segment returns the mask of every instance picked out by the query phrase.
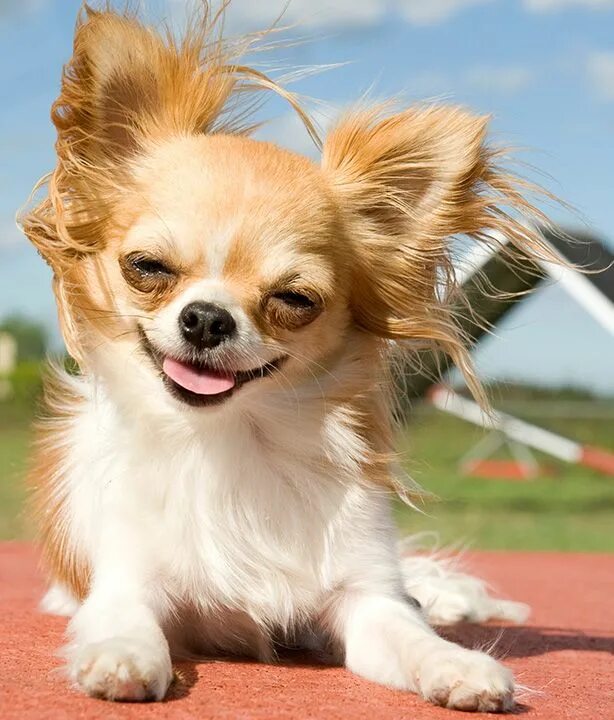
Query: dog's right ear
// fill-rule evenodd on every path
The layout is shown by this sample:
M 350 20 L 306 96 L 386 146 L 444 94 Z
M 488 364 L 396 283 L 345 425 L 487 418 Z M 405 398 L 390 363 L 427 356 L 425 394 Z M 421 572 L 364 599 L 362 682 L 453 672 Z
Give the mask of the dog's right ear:
M 146 27 L 133 16 L 109 11 L 97 12 L 86 6 L 79 17 L 74 38 L 73 55 L 63 71 L 61 91 L 52 108 L 52 119 L 57 131 L 56 151 L 58 164 L 48 179 L 48 197 L 34 210 L 21 217 L 25 232 L 57 275 L 81 255 L 100 251 L 104 245 L 107 226 L 113 216 L 113 204 L 129 181 L 129 162 L 146 144 L 174 134 L 211 131 L 236 83 L 224 46 L 215 36 L 215 21 L 206 14 L 192 24 L 180 41 Z
M 98 12 L 85 6 L 78 19 L 74 40 L 73 55 L 63 71 L 61 91 L 52 108 L 52 119 L 57 131 L 56 151 L 58 164 L 47 178 L 48 197 L 21 217 L 25 233 L 54 271 L 58 284 L 61 277 L 81 256 L 102 251 L 114 213 L 114 205 L 131 183 L 131 161 L 149 144 L 177 134 L 206 133 L 216 129 L 225 106 L 237 83 L 241 67 L 229 62 L 240 49 L 238 45 L 229 52 L 217 33 L 217 16 L 211 17 L 206 7 L 201 15 L 195 18 L 181 39 L 176 39 L 169 30 L 164 34 L 143 25 L 133 16 L 110 11 Z
M 121 156 L 135 148 L 138 121 L 159 102 L 157 82 L 155 75 L 163 50 L 159 38 L 131 19 L 111 12 L 96 12 L 86 7 L 78 22 L 74 40 L 73 56 L 64 69 L 61 94 L 52 108 L 52 119 L 57 130 L 59 150 L 71 147 L 80 157 L 92 160 L 100 156 Z
M 89 159 L 117 159 L 136 151 L 144 138 L 154 138 L 159 134 L 177 132 L 206 132 L 211 129 L 233 89 L 234 79 L 230 73 L 223 71 L 224 51 L 220 41 L 207 42 L 207 36 L 215 30 L 208 18 L 193 26 L 180 42 L 168 35 L 164 37 L 154 30 L 144 26 L 133 17 L 112 12 L 97 12 L 86 7 L 78 23 L 75 34 L 73 56 L 64 71 L 61 93 L 52 110 L 52 118 L 58 132 L 58 151 L 71 151 Z M 203 57 L 203 48 L 207 49 L 206 64 Z

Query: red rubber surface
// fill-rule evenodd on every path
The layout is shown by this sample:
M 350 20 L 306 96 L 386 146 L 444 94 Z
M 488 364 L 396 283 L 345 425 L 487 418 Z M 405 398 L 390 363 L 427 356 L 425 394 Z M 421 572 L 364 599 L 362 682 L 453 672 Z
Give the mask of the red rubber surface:
M 244 662 L 219 662 L 179 666 L 182 677 L 165 703 L 141 705 L 113 704 L 84 697 L 71 690 L 56 669 L 61 663 L 53 654 L 61 644 L 65 620 L 41 615 L 34 609 L 43 589 L 33 549 L 25 544 L 0 544 L 0 720 L 164 718 L 211 720 L 291 720 L 420 720 L 468 717 L 443 709 L 429 706 L 415 696 L 383 688 L 353 676 L 342 669 L 316 666 L 304 660 L 275 666 Z M 498 647 L 522 683 L 542 692 L 526 696 L 519 711 L 522 717 L 555 720 L 614 720 L 614 555 L 476 553 L 467 557 L 467 568 L 489 580 L 504 596 L 529 602 L 535 611 L 528 627 L 504 629 Z M 447 633 L 471 646 L 488 642 L 500 635 L 500 627 L 468 628 Z

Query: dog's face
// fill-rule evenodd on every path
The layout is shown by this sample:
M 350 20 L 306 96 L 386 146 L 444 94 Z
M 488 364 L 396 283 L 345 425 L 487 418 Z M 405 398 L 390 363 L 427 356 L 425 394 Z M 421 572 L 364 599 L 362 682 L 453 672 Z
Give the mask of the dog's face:
M 347 113 L 325 139 L 321 164 L 240 135 L 223 123 L 224 111 L 248 89 L 240 81 L 290 96 L 261 74 L 244 68 L 207 40 L 210 27 L 194 28 L 179 46 L 127 17 L 87 10 L 75 36 L 75 46 L 52 117 L 58 131 L 58 163 L 49 186 L 49 198 L 24 219 L 26 232 L 53 269 L 60 316 L 69 350 L 86 362 L 104 350 L 107 364 L 120 380 L 149 394 L 162 391 L 189 405 L 218 405 L 232 397 L 287 384 L 290 393 L 305 379 L 328 372 L 349 344 L 366 350 L 357 361 L 367 368 L 384 338 L 434 344 L 449 354 L 472 384 L 471 363 L 444 283 L 452 277 L 448 237 L 461 233 L 487 241 L 485 230 L 496 229 L 528 253 L 540 254 L 539 242 L 510 218 L 509 207 L 531 210 L 508 177 L 499 171 L 485 142 L 486 121 L 457 108 L 419 107 L 388 115 L 383 107 Z
M 133 163 L 131 188 L 115 204 L 113 229 L 95 267 L 103 272 L 86 272 L 82 278 L 102 311 L 91 315 L 111 345 L 116 341 L 134 359 L 145 364 L 158 386 L 160 381 L 176 399 L 193 406 L 218 405 L 248 388 L 274 383 L 281 389 L 313 375 L 343 343 L 351 323 L 348 305 L 348 247 L 344 248 L 337 208 L 321 170 L 304 158 L 266 144 L 235 136 L 201 136 L 171 139 L 153 148 Z M 104 277 L 106 287 L 95 289 L 98 277 Z M 117 318 L 113 327 L 106 327 L 110 316 Z

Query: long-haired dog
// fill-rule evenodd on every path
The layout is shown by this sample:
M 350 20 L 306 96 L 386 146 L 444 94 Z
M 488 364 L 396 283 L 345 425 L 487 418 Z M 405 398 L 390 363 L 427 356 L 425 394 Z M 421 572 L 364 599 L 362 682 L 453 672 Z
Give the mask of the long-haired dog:
M 321 164 L 250 137 L 244 102 L 263 89 L 287 98 L 313 133 L 313 126 L 292 95 L 238 58 L 244 44 L 223 42 L 207 9 L 181 38 L 144 27 L 134 15 L 85 9 L 77 27 L 74 48 L 52 116 L 57 132 L 57 166 L 47 179 L 47 196 L 23 217 L 24 230 L 51 268 L 63 335 L 80 374 L 58 372 L 47 387 L 47 408 L 32 477 L 44 553 L 52 581 L 45 607 L 72 615 L 66 654 L 70 678 L 89 695 L 118 700 L 162 699 L 172 679 L 171 657 L 235 653 L 272 661 L 280 644 L 327 649 L 356 674 L 451 708 L 487 711 L 511 709 L 515 685 L 510 672 L 489 655 L 444 641 L 429 625 L 427 609 L 407 595 L 391 517 L 391 495 L 405 493 L 395 465 L 389 369 L 390 352 L 399 344 L 448 354 L 479 396 L 466 343 L 457 325 L 450 237 L 460 235 L 488 243 L 501 232 L 526 256 L 547 253 L 536 236 L 514 216 L 531 210 L 513 178 L 498 168 L 499 154 L 485 143 L 487 120 L 455 107 L 417 106 L 396 113 L 382 106 L 346 112 L 323 142 Z M 481 591 L 474 599 L 488 608 L 477 616 L 513 615 L 517 608 L 494 603 Z M 407 579 L 415 598 L 430 597 L 415 577 Z M 461 599 L 468 584 L 452 575 Z

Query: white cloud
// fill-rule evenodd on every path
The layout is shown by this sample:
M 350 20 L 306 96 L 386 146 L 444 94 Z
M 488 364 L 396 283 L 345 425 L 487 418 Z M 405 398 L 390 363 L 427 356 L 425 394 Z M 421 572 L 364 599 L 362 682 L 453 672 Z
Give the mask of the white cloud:
M 295 25 L 300 28 L 326 27 L 335 28 L 369 26 L 379 23 L 387 16 L 400 17 L 412 25 L 428 25 L 440 23 L 471 7 L 488 4 L 498 0 L 337 0 L 333 2 L 326 0 L 273 0 L 256 2 L 245 1 L 230 3 L 227 14 L 229 27 L 235 32 L 265 28 L 269 26 L 283 13 L 279 21 L 280 26 Z M 188 7 L 193 4 L 194 0 L 165 0 L 175 9 Z
M 410 76 L 407 81 L 407 92 L 414 99 L 429 99 L 434 98 L 446 100 L 453 99 L 456 94 L 468 90 L 474 90 L 493 95 L 512 95 L 523 91 L 534 81 L 536 74 L 534 70 L 521 64 L 513 64 L 500 66 L 483 64 L 473 66 L 463 70 L 459 68 L 455 72 L 447 73 L 436 71 L 423 71 Z
M 398 0 L 394 4 L 405 19 L 412 24 L 417 25 L 429 25 L 443 22 L 455 15 L 471 7 L 488 4 L 495 0 Z
M 0 250 L 7 250 L 15 247 L 25 242 L 25 239 L 22 232 L 17 226 L 15 221 L 6 219 L 0 223 Z
M 227 13 L 228 25 L 232 32 L 252 31 L 268 27 L 278 19 L 281 26 L 291 25 L 308 28 L 322 27 L 339 28 L 375 25 L 387 17 L 399 16 L 412 25 L 421 26 L 442 23 L 468 9 L 493 3 L 501 0 L 333 0 L 237 0 L 231 2 Z M 614 8 L 614 0 L 519 0 L 524 8 L 531 12 L 541 13 L 552 12 L 573 7 L 595 10 Z M 0 0 L 0 14 L 17 10 L 29 13 L 35 13 L 49 6 L 51 0 Z M 201 0 L 157 0 L 171 10 L 171 16 L 176 20 L 181 20 L 182 15 Z
M 534 73 L 530 68 L 520 65 L 494 66 L 483 65 L 471 68 L 464 73 L 464 81 L 467 86 L 490 93 L 510 95 L 522 91 L 533 81 Z
M 597 10 L 601 9 L 614 8 L 614 0 L 523 0 L 524 7 L 530 11 L 537 12 L 545 12 L 556 11 L 567 8 L 576 7 Z
M 597 95 L 602 98 L 609 101 L 614 101 L 614 52 L 602 51 L 600 52 L 594 52 L 588 57 L 587 64 L 587 70 L 590 81 Z
M 235 2 L 230 4 L 228 12 L 228 20 L 235 28 L 240 30 L 266 28 L 282 14 L 278 24 L 282 26 L 295 24 L 299 27 L 329 27 L 371 25 L 381 20 L 391 5 L 387 0 L 336 0 L 332 2 L 325 0 L 292 0 L 288 3 L 283 0 L 276 0 L 272 2 Z
M 395 0 L 336 0 L 332 2 L 325 0 L 271 0 L 264 1 L 238 0 L 231 2 L 226 12 L 226 25 L 232 34 L 266 29 L 274 23 L 280 27 L 294 26 L 300 28 L 355 26 L 367 26 L 375 24 L 384 17 Z M 177 14 L 183 14 L 195 5 L 196 0 L 166 0 L 166 4 L 170 7 L 172 18 L 177 19 Z

